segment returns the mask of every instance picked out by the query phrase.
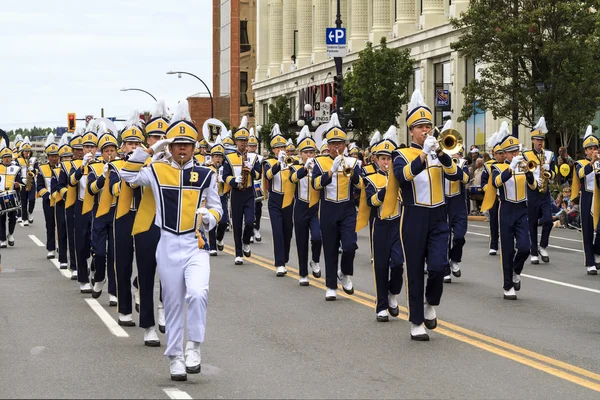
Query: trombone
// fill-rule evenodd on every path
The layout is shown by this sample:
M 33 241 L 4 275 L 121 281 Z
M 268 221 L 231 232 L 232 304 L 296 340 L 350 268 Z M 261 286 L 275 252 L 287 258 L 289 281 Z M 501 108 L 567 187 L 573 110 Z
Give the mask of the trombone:
M 437 142 L 441 150 L 447 155 L 452 156 L 458 153 L 462 150 L 463 146 L 463 142 L 462 135 L 457 130 L 453 129 L 447 129 L 440 132 L 439 131 L 436 126 L 435 130 L 438 131 Z

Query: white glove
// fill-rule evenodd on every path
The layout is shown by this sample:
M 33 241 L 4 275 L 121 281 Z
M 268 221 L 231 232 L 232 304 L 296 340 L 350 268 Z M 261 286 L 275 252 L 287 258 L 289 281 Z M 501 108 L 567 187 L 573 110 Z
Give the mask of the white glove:
M 334 160 L 332 165 L 331 172 L 336 173 L 339 169 L 343 159 L 343 157 L 342 155 L 338 155 Z
M 106 163 L 103 168 L 103 173 L 105 176 L 108 171 L 109 169 L 109 163 Z
M 27 183 L 27 178 L 22 178 L 22 183 L 26 185 Z
M 202 223 L 205 225 L 209 225 L 210 223 L 210 214 L 207 208 L 203 207 L 202 207 L 198 209 L 197 208 L 196 215 L 200 214 L 201 216 L 202 214 Z
M 89 153 L 86 153 L 83 158 L 82 165 L 85 166 L 90 162 L 93 157 L 93 154 Z
M 33 171 L 33 167 L 31 166 L 29 166 L 28 169 L 28 171 Z
M 152 159 L 153 161 L 157 161 L 162 159 L 164 156 L 164 151 L 159 151 L 161 152 L 155 153 L 153 154 Z
M 541 178 L 539 178 L 538 177 L 537 182 L 538 187 L 541 187 L 543 183 Z
M 513 158 L 510 164 L 510 169 L 514 171 L 517 169 L 518 164 L 522 161 L 524 157 L 519 155 L 514 157 Z
M 172 159 L 172 155 L 169 150 L 168 147 L 165 147 L 164 150 L 164 154 L 163 159 L 168 160 Z
M 314 158 L 308 158 L 305 164 L 305 168 L 308 169 L 313 168 L 315 163 L 315 162 Z
M 544 170 L 549 171 L 550 171 L 550 165 L 548 164 L 544 164 L 543 167 Z
M 437 140 L 434 136 L 428 136 L 425 140 L 424 144 L 423 145 L 423 151 L 425 154 L 430 155 L 436 151 L 438 147 Z
M 284 151 L 280 151 L 278 154 L 278 160 L 281 164 L 282 163 L 285 161 L 286 153 Z
M 254 163 L 250 160 L 248 160 L 245 164 L 245 165 L 248 169 L 252 170 L 254 166 Z
M 155 154 L 156 153 L 162 151 L 172 142 L 172 139 L 163 139 L 158 141 L 151 146 L 151 148 Z
M 243 180 L 242 176 L 236 176 L 235 178 L 235 182 L 239 184 L 240 183 L 242 183 L 242 178 Z

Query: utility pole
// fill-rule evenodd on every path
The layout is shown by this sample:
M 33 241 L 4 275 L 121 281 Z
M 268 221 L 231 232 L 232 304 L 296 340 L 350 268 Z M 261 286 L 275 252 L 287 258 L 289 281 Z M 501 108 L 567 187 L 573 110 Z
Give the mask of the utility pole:
M 338 115 L 343 107 L 343 94 L 342 96 L 343 90 L 341 86 L 338 93 L 336 97 L 336 107 L 338 111 Z M 334 60 L 336 68 L 336 74 L 338 77 L 342 77 L 342 57 L 334 57 Z M 336 28 L 342 28 L 341 9 L 340 0 L 337 0 L 337 9 L 336 24 Z M 343 83 L 340 81 L 340 85 Z
M 101 118 L 104 118 L 104 108 L 101 108 Z

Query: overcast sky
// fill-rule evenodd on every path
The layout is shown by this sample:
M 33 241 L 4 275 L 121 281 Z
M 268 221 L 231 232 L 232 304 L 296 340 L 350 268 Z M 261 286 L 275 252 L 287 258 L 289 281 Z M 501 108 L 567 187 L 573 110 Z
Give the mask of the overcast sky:
M 180 99 L 205 90 L 201 83 L 194 78 L 184 75 L 180 80 L 174 75 L 165 75 L 168 70 L 182 70 L 197 74 L 212 90 L 212 0 L 84 0 L 22 0 L 18 1 L 2 1 L 0 12 L 0 128 L 7 130 L 36 125 L 43 127 L 66 126 L 66 112 L 76 112 L 79 119 L 89 113 L 99 117 L 102 106 L 106 116 L 127 117 L 134 109 L 151 110 L 155 104 L 150 96 L 140 92 L 119 92 L 122 87 L 140 88 L 148 91 L 158 98 L 164 98 L 172 110 Z

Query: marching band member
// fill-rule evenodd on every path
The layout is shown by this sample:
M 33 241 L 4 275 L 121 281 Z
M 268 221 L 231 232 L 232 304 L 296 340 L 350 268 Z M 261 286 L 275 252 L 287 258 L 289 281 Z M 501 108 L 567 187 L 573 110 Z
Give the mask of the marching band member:
M 263 175 L 268 183 L 264 186 L 268 186 L 268 207 L 272 230 L 273 240 L 274 262 L 276 269 L 276 276 L 281 277 L 287 273 L 286 265 L 289 260 L 289 255 L 293 230 L 293 203 L 294 189 L 290 179 L 291 170 L 290 165 L 286 164 L 286 140 L 281 134 L 278 123 L 272 127 L 270 145 L 276 157 L 267 159 L 263 162 Z M 288 157 L 293 160 L 292 156 Z
M 227 208 L 228 194 L 224 192 L 224 184 L 222 176 L 222 168 L 225 150 L 221 142 L 220 137 L 218 137 L 215 143 L 211 148 L 210 153 L 211 162 L 208 166 L 214 173 L 216 180 L 218 192 L 223 210 L 221 219 L 215 228 L 211 229 L 209 233 L 210 255 L 213 256 L 217 255 L 217 247 L 221 252 L 224 248 L 223 240 L 229 217 Z
M 399 202 L 395 202 L 396 206 L 391 215 L 382 218 L 382 206 L 387 189 L 388 175 L 392 167 L 392 153 L 397 147 L 397 129 L 392 125 L 380 142 L 371 146 L 370 150 L 375 160 L 376 172 L 370 174 L 363 177 L 364 185 L 361 195 L 356 231 L 365 227 L 370 217 L 374 215 L 371 225 L 371 253 L 376 289 L 376 309 L 377 321 L 386 323 L 389 319 L 388 313 L 396 318 L 399 314 L 397 295 L 401 292 L 402 282 L 404 257 L 400 235 L 400 217 Z
M 527 189 L 527 198 L 529 230 L 531 245 L 531 264 L 539 264 L 538 254 L 544 263 L 549 263 L 549 257 L 546 249 L 548 245 L 550 233 L 553 226 L 551 207 L 551 196 L 548 186 L 548 180 L 553 180 L 556 174 L 555 166 L 556 162 L 553 152 L 549 150 L 545 150 L 543 146 L 547 130 L 544 117 L 541 117 L 531 133 L 531 137 L 533 145 L 533 150 L 525 151 L 523 155 L 526 161 L 533 161 L 537 163 L 536 170 L 532 173 L 537 182 L 536 189 Z M 538 250 L 538 219 L 542 226 L 542 231 Z
M 296 155 L 296 147 L 294 144 L 293 140 L 291 138 L 289 139 L 288 139 L 286 144 L 285 146 L 285 150 L 284 150 L 287 156 L 290 156 L 297 160 L 298 160 L 298 157 Z
M 519 155 L 520 146 L 518 139 L 510 135 L 507 122 L 503 122 L 499 134 L 506 159 L 504 163 L 493 165 L 492 174 L 492 185 L 499 190 L 500 205 L 499 210 L 501 256 L 503 271 L 503 279 L 504 299 L 511 300 L 517 300 L 516 291 L 521 289 L 520 276 L 530 249 L 530 240 L 528 234 L 528 224 L 527 187 L 532 190 L 537 190 L 538 182 L 531 171 L 522 168 L 523 156 Z
M 39 166 L 36 160 L 32 155 L 32 146 L 28 136 L 26 136 L 19 148 L 21 155 L 17 159 L 17 163 L 21 168 L 19 179 L 23 182 L 21 193 L 21 204 L 22 206 L 21 215 L 23 222 L 23 226 L 28 226 L 33 223 L 33 211 L 35 207 L 36 193 L 36 177 L 39 170 Z
M 47 156 L 48 162 L 40 164 L 39 171 L 36 177 L 37 196 L 42 198 L 42 203 L 45 220 L 46 236 L 46 250 L 48 251 L 47 258 L 51 259 L 55 257 L 56 243 L 56 227 L 55 212 L 54 208 L 55 200 L 52 196 L 51 182 L 54 175 L 54 168 L 58 167 L 59 158 L 58 151 L 58 146 L 54 141 L 54 134 L 50 133 L 47 138 L 45 144 L 45 151 Z M 60 265 L 60 269 L 67 269 L 65 252 L 65 258 Z
M 98 126 L 98 148 L 102 158 L 97 163 L 90 163 L 87 184 L 87 193 L 93 197 L 94 201 L 92 213 L 93 219 L 91 231 L 92 261 L 95 267 L 94 282 L 92 293 L 92 298 L 99 298 L 108 277 L 109 306 L 117 306 L 116 287 L 114 261 L 114 219 L 116 204 L 116 200 L 111 193 L 108 180 L 109 176 L 110 163 L 117 158 L 118 143 L 114 133 L 101 121 Z M 91 152 L 84 157 L 92 158 Z
M 571 200 L 579 197 L 581 210 L 581 226 L 586 268 L 588 275 L 598 275 L 596 263 L 600 262 L 600 238 L 597 234 L 594 239 L 594 228 L 597 224 L 596 220 L 600 213 L 600 196 L 594 195 L 598 185 L 596 179 L 597 173 L 595 164 L 600 160 L 598 156 L 599 142 L 592 132 L 592 126 L 589 124 L 584 137 L 583 146 L 586 156 L 584 159 L 576 161 L 573 176 L 573 181 L 571 195 Z
M 1 160 L 0 169 L 0 191 L 8 191 L 15 190 L 18 196 L 21 184 L 15 179 L 20 170 L 18 166 L 12 164 L 13 157 L 13 153 L 10 148 L 7 147 L 3 137 L 0 142 L 0 156 Z M 14 246 L 15 242 L 14 236 L 13 236 L 17 221 L 17 211 L 11 211 L 7 213 L 0 214 L 0 248 L 6 248 L 7 246 Z M 7 229 L 6 224 L 8 218 L 8 237 L 7 234 Z
M 330 152 L 327 141 L 328 140 L 324 139 L 322 141 L 321 147 L 319 150 L 319 154 L 322 155 L 329 155 L 330 153 Z
M 159 273 L 163 288 L 163 298 L 166 314 L 166 325 L 167 347 L 165 354 L 170 360 L 171 379 L 175 381 L 186 381 L 188 373 L 200 373 L 201 367 L 200 345 L 204 340 L 209 285 L 210 267 L 208 244 L 205 233 L 214 228 L 221 217 L 222 211 L 214 175 L 210 169 L 196 164 L 192 160 L 197 131 L 190 120 L 187 101 L 181 101 L 167 131 L 167 139 L 159 141 L 146 150 L 137 148 L 121 170 L 121 176 L 127 183 L 151 187 L 155 199 L 156 211 L 155 224 L 161 228 L 160 238 L 156 252 Z M 168 146 L 173 158 L 171 162 L 153 162 L 143 169 L 144 163 L 153 155 Z M 183 352 L 185 302 L 187 302 L 187 335 L 186 356 L 184 361 Z
M 88 259 L 90 256 L 91 240 L 92 212 L 94 200 L 87 189 L 87 183 L 90 172 L 91 165 L 96 162 L 94 155 L 96 151 L 98 140 L 96 135 L 93 131 L 88 130 L 81 139 L 81 143 L 83 155 L 81 160 L 74 160 L 73 165 L 69 177 L 69 185 L 76 188 L 76 192 L 77 198 L 74 205 L 75 243 L 77 258 L 77 275 L 81 293 L 92 293 L 92 288 L 89 282 Z
M 51 180 L 51 197 L 54 202 L 54 218 L 56 223 L 56 227 L 58 243 L 58 259 L 61 269 L 66 269 L 69 267 L 68 260 L 68 238 L 66 217 L 65 204 L 65 198 L 58 189 L 58 183 L 63 163 L 72 160 L 73 154 L 72 149 L 69 145 L 69 139 L 67 134 L 63 134 L 59 142 L 58 147 L 59 163 L 53 168 L 53 172 Z M 73 270 L 74 264 L 70 269 Z
M 450 238 L 448 247 L 449 263 L 451 274 L 458 278 L 461 276 L 460 263 L 462 259 L 463 248 L 466 242 L 465 238 L 467 230 L 468 220 L 467 201 L 465 191 L 465 185 L 469 180 L 469 171 L 465 160 L 462 156 L 462 148 L 457 154 L 456 162 L 459 176 L 459 180 L 445 180 L 445 199 L 450 231 Z M 442 132 L 452 128 L 452 121 L 448 120 L 442 130 Z M 447 274 L 444 278 L 445 283 L 451 283 L 451 275 Z
M 368 150 L 371 155 L 368 160 L 362 167 L 363 176 L 378 172 L 377 171 L 376 155 L 373 153 L 374 147 L 377 144 L 382 140 L 381 133 L 376 129 L 370 140 Z M 371 162 L 371 157 L 372 157 L 374 162 Z
M 356 159 L 344 156 L 347 135 L 341 128 L 337 114 L 333 113 L 324 136 L 330 154 L 317 157 L 312 172 L 311 186 L 320 192 L 320 227 L 325 261 L 326 275 L 326 301 L 337 300 L 337 279 L 341 281 L 343 290 L 348 294 L 354 294 L 354 289 L 350 278 L 353 274 L 355 253 L 357 249 L 357 235 L 355 231 L 357 213 L 354 203 L 353 193 L 360 188 L 361 179 L 359 166 Z M 342 249 L 341 262 L 338 268 L 338 261 L 340 242 Z
M 69 184 L 69 178 L 72 171 L 76 168 L 75 163 L 81 163 L 83 156 L 82 134 L 84 130 L 79 128 L 70 139 L 69 144 L 73 155 L 71 160 L 68 159 L 68 156 L 61 159 L 61 166 L 57 181 L 57 190 L 64 203 L 68 245 L 71 275 L 71 280 L 78 280 L 77 256 L 77 252 L 75 240 L 75 205 L 78 197 L 77 188 Z
M 304 287 L 309 285 L 308 274 L 309 234 L 310 236 L 311 258 L 310 265 L 312 273 L 315 278 L 321 278 L 320 257 L 322 244 L 318 213 L 319 192 L 312 187 L 310 181 L 314 164 L 314 159 L 317 145 L 310 135 L 309 127 L 305 125 L 297 138 L 297 149 L 301 158 L 302 165 L 292 165 L 290 179 L 295 186 L 294 194 L 295 198 L 293 214 L 293 223 L 295 235 L 299 269 L 299 284 Z
M 240 125 L 234 134 L 235 143 L 237 147 L 236 151 L 225 155 L 225 160 L 223 168 L 223 179 L 231 188 L 231 216 L 235 246 L 235 265 L 243 264 L 243 256 L 251 257 L 250 242 L 254 228 L 255 212 L 254 190 L 253 192 L 254 181 L 261 178 L 260 165 L 256 157 L 250 158 L 247 152 L 249 133 L 247 126 L 249 120 L 244 116 Z
M 447 274 L 447 252 L 449 236 L 449 229 L 445 207 L 444 186 L 444 178 L 454 180 L 459 179 L 458 170 L 452 159 L 439 148 L 436 137 L 428 135 L 432 132 L 432 115 L 419 90 L 415 90 L 408 108 L 407 123 L 412 139 L 410 147 L 399 149 L 393 163 L 393 177 L 390 176 L 381 218 L 385 218 L 392 215 L 398 200 L 398 187 L 402 197 L 401 240 L 405 250 L 407 277 L 409 316 L 411 324 L 411 340 L 428 341 L 429 336 L 424 328 L 435 329 L 437 325 L 437 318 L 434 306 L 439 305 L 443 290 L 443 279 Z M 424 275 L 425 259 L 427 259 L 427 283 L 424 291 Z
M 131 280 L 133 271 L 134 247 L 133 227 L 137 210 L 141 199 L 141 189 L 127 184 L 121 177 L 120 171 L 125 163 L 125 159 L 118 159 L 108 163 L 109 175 L 105 187 L 116 201 L 116 211 L 114 215 L 114 248 L 117 300 L 118 324 L 122 326 L 135 326 L 132 315 L 133 308 L 131 290 Z M 141 124 L 139 111 L 135 110 L 131 118 L 126 122 L 125 127 L 121 133 L 121 150 L 126 158 L 144 141 Z M 161 346 L 158 337 L 154 330 L 154 337 L 145 341 L 145 345 L 152 347 Z
M 489 210 L 490 241 L 489 246 L 489 255 L 496 255 L 498 251 L 499 235 L 499 230 L 498 211 L 499 203 L 497 194 L 498 190 L 493 186 L 491 181 L 492 171 L 492 166 L 496 164 L 500 164 L 504 163 L 504 152 L 500 145 L 498 132 L 495 132 L 487 141 L 488 147 L 492 148 L 492 153 L 494 158 L 484 163 L 484 169 L 481 176 L 482 189 L 484 193 L 484 200 L 481 207 L 481 212 Z M 488 196 L 488 188 L 490 191 Z
M 259 243 L 262 239 L 260 232 L 260 227 L 262 216 L 262 210 L 264 194 L 263 190 L 264 190 L 261 186 L 262 180 L 254 180 L 255 202 L 255 220 L 254 225 L 253 236 L 252 240 L 254 240 Z M 248 142 L 248 152 L 249 156 L 254 154 L 261 166 L 264 160 L 262 155 L 258 154 L 258 140 L 254 133 L 254 129 L 250 127 L 250 136 Z
M 155 326 L 157 322 L 160 333 L 165 333 L 165 312 L 162 300 L 162 285 L 159 285 L 159 303 L 157 309 L 157 321 L 154 316 L 154 292 L 157 263 L 156 256 L 156 250 L 160 239 L 161 229 L 155 222 L 156 212 L 156 204 L 154 195 L 150 186 L 134 189 L 141 193 L 141 198 L 135 217 L 132 233 L 134 237 L 135 252 L 137 271 L 137 284 L 136 309 L 139 309 L 139 327 L 145 330 L 144 337 L 145 345 L 152 347 L 160 345 Z M 145 126 L 148 146 L 152 146 L 164 138 L 169 124 L 169 112 L 164 100 L 159 99 L 156 104 L 151 118 Z M 162 151 L 156 153 L 145 162 L 145 169 L 152 162 L 163 162 L 170 163 L 172 156 L 166 147 Z

